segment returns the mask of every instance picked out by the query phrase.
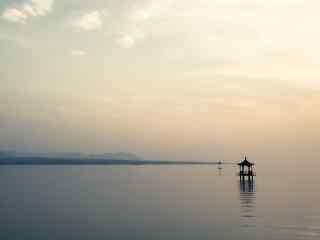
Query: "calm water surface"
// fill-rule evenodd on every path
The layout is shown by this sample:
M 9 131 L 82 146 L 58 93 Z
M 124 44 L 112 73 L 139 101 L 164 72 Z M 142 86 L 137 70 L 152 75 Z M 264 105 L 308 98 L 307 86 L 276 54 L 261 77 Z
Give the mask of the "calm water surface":
M 240 184 L 236 174 L 237 166 L 225 165 L 220 169 L 214 166 L 0 166 L 0 239 L 17 240 L 31 240 L 110 239 L 239 239 L 320 239 L 320 195 L 317 184 L 318 177 L 315 172 L 313 177 L 298 178 L 295 170 L 285 172 L 257 169 L 257 178 L 253 184 Z

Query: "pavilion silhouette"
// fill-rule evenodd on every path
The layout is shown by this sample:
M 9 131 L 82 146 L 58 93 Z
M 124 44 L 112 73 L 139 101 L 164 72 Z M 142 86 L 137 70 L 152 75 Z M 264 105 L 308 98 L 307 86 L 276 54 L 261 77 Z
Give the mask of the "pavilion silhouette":
M 254 163 L 248 161 L 246 156 L 245 155 L 245 159 L 239 163 L 238 164 L 240 168 L 239 171 L 240 181 L 244 181 L 246 176 L 249 181 L 253 181 L 254 176 L 256 175 L 254 171 Z

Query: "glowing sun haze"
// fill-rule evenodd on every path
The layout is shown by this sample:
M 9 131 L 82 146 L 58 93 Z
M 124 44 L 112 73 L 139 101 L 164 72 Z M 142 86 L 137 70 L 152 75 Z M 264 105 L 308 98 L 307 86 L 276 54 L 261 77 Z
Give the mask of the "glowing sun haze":
M 255 154 L 269 153 L 270 149 L 287 154 L 292 152 L 307 153 L 312 149 L 320 147 L 319 111 L 320 89 L 320 33 L 318 29 L 320 2 L 313 0 L 240 0 L 121 0 L 92 0 L 24 0 L 18 1 L 0 0 L 0 149 L 31 151 L 69 151 L 102 152 L 126 151 L 135 153 L 144 158 L 181 160 L 236 159 L 245 151 Z

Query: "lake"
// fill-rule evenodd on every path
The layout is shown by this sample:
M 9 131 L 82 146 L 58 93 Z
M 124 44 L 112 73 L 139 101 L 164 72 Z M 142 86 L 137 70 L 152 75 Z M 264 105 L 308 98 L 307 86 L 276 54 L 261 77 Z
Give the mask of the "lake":
M 235 175 L 238 169 L 236 165 L 222 165 L 222 170 L 216 165 L 189 165 L 169 166 L 165 165 L 135 166 L 30 166 L 0 166 L 0 239 L 17 240 L 31 240 L 110 239 L 259 239 L 320 239 L 320 196 L 317 179 L 317 171 L 307 178 L 300 176 L 295 168 L 284 171 L 265 167 L 256 166 L 257 176 L 253 184 L 246 182 L 240 185 L 239 178 Z

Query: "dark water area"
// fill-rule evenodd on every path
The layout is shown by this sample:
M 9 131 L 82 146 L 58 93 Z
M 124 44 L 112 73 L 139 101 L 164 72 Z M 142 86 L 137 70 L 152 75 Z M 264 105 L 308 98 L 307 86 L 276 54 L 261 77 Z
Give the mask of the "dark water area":
M 228 165 L 192 165 L 170 166 L 163 165 L 147 166 L 26 166 L 0 166 L 0 239 L 20 240 L 57 239 L 61 240 L 82 239 L 249 239 L 320 239 L 320 199 L 316 171 L 310 177 L 299 177 L 294 170 L 280 171 L 256 166 L 257 176 L 254 182 L 240 182 L 236 174 L 238 166 Z

